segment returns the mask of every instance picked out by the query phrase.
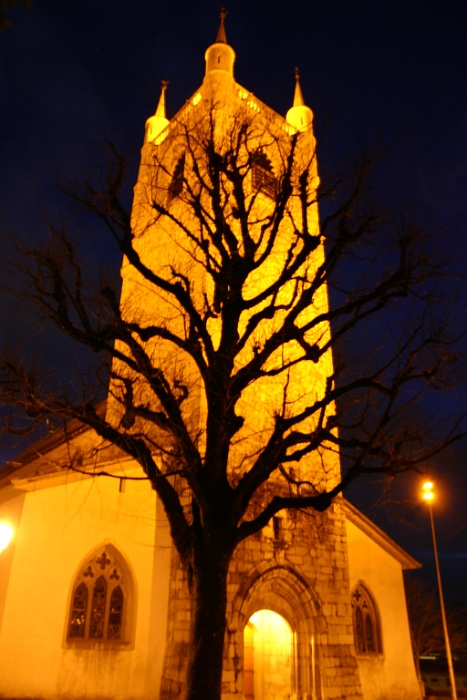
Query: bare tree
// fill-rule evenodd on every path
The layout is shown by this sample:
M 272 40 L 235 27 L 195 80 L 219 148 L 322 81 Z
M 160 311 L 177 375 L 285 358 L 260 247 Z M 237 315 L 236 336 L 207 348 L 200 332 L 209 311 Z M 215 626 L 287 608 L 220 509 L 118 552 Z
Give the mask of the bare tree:
M 4 358 L 2 368 L 2 400 L 20 420 L 77 419 L 139 463 L 164 506 L 174 544 L 186 573 L 192 604 L 186 699 L 220 699 L 229 561 L 238 543 L 263 528 L 282 509 L 326 509 L 347 484 L 365 473 L 395 475 L 417 467 L 460 435 L 459 426 L 452 423 L 443 435 L 434 435 L 430 418 L 406 420 L 421 394 L 448 386 L 455 372 L 451 341 L 434 308 L 433 276 L 438 272 L 423 231 L 406 217 L 390 217 L 372 204 L 366 183 L 373 161 L 356 168 L 349 177 L 319 188 L 313 137 L 253 115 L 244 107 L 220 127 L 215 105 L 196 118 L 174 120 L 165 139 L 145 145 L 132 216 L 126 210 L 121 196 L 126 164 L 114 148 L 105 187 L 88 182 L 70 194 L 79 205 L 94 213 L 114 238 L 124 256 L 122 292 L 102 281 L 96 301 L 86 290 L 86 277 L 67 231 L 49 224 L 48 241 L 28 252 L 30 297 L 71 341 L 111 359 L 107 412 L 97 410 L 95 389 L 53 385 L 16 358 Z M 365 337 L 372 318 L 378 318 L 377 336 Z M 345 460 L 345 472 L 340 476 L 339 456 Z M 324 216 L 319 226 L 318 204 Z
M 430 655 L 445 657 L 446 651 L 444 633 L 437 590 L 421 580 L 409 575 L 405 577 L 405 586 L 414 659 L 419 677 L 420 677 L 420 657 Z M 467 646 L 467 631 L 465 625 L 465 610 L 458 606 L 450 606 L 447 612 L 447 621 L 451 646 L 454 654 L 464 653 Z

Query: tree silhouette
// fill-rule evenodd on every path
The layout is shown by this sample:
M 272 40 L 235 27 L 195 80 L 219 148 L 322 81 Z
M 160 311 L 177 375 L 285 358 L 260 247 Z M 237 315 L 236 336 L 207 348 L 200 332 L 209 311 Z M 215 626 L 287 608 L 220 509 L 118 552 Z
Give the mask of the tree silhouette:
M 2 400 L 10 409 L 9 428 L 35 426 L 42 420 L 77 420 L 139 464 L 163 504 L 173 540 L 187 577 L 192 606 L 186 699 L 220 698 L 229 562 L 238 544 L 263 528 L 282 509 L 326 510 L 347 484 L 364 474 L 395 475 L 415 467 L 459 437 L 460 429 L 453 421 L 443 435 L 433 429 L 434 415 L 420 417 L 413 407 L 423 394 L 450 386 L 456 367 L 447 321 L 436 312 L 434 286 L 439 265 L 430 257 L 426 232 L 407 217 L 391 217 L 373 204 L 368 183 L 375 161 L 357 166 L 349 176 L 328 184 L 318 184 L 314 137 L 283 126 L 274 115 L 261 118 L 247 105 L 221 118 L 214 103 L 184 119 L 175 119 L 159 144 L 146 142 L 131 216 L 124 204 L 125 161 L 113 146 L 105 185 L 88 182 L 67 192 L 79 206 L 95 214 L 119 246 L 124 258 L 121 291 L 103 278 L 94 297 L 67 230 L 48 222 L 48 238 L 38 248 L 23 250 L 29 277 L 28 296 L 67 337 L 108 360 L 108 377 L 97 370 L 92 382 L 77 370 L 71 383 L 39 374 L 19 355 L 2 359 Z M 103 386 L 109 386 L 106 407 L 96 405 Z M 106 471 L 102 461 L 95 470 Z
M 440 608 L 438 591 L 430 586 L 425 582 L 408 575 L 405 579 L 405 586 L 414 659 L 420 678 L 420 657 L 433 655 L 444 658 L 446 654 L 445 640 Z M 464 605 L 450 606 L 447 612 L 447 622 L 451 647 L 455 655 L 464 654 L 467 642 L 467 632 L 465 626 L 465 603 Z

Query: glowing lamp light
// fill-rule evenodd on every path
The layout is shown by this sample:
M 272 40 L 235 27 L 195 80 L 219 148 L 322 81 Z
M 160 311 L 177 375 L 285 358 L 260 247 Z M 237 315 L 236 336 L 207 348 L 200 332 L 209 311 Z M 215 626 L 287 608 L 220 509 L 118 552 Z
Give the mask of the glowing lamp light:
M 9 544 L 13 536 L 14 532 L 13 528 L 5 522 L 0 522 L 0 552 L 2 552 Z
M 429 481 L 424 483 L 422 487 L 423 493 L 423 499 L 428 502 L 432 502 L 434 499 L 434 494 L 433 490 L 434 486 L 433 482 Z
M 434 486 L 433 482 L 427 481 L 422 486 L 422 493 L 423 499 L 427 502 L 430 520 L 437 577 L 441 613 L 447 658 L 452 700 L 457 700 L 457 691 L 448 630 L 441 577 L 438 554 L 432 505 L 434 498 L 434 494 L 433 490 Z

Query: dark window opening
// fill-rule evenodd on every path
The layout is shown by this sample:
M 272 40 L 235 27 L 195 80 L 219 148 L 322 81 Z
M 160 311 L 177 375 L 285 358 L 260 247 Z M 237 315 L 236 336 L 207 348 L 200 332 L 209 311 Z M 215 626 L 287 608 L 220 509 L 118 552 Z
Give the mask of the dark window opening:
M 357 653 L 363 654 L 368 653 L 372 654 L 381 653 L 381 636 L 376 608 L 370 596 L 364 588 L 359 585 L 352 593 L 351 601 L 353 617 L 354 632 L 356 649 Z
M 252 174 L 252 186 L 254 191 L 260 191 L 272 199 L 275 199 L 277 192 L 277 181 L 274 175 L 272 165 L 270 160 L 262 151 L 258 151 L 253 157 Z
M 88 640 L 99 641 L 118 641 L 123 639 L 124 635 L 123 629 L 126 592 L 125 576 L 119 564 L 115 558 L 104 550 L 100 556 L 94 555 L 82 569 L 77 578 L 71 602 L 67 636 L 70 641 Z
M 283 535 L 282 518 L 278 516 L 274 516 L 273 519 L 273 535 L 275 540 L 281 540 L 283 539 Z
M 184 153 L 178 160 L 173 173 L 172 179 L 169 186 L 168 192 L 169 196 L 169 200 L 179 196 L 183 189 L 184 180 L 185 160 L 186 158 Z

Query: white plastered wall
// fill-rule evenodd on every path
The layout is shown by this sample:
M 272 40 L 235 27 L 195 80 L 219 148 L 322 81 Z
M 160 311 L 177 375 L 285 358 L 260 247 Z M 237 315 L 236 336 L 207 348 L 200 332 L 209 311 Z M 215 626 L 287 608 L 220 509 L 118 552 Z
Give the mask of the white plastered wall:
M 119 479 L 101 478 L 86 479 L 40 489 L 26 494 L 20 522 L 11 551 L 8 581 L 0 630 L 0 697 L 83 698 L 142 699 L 153 698 L 160 681 L 165 644 L 170 554 L 168 527 L 162 514 L 156 514 L 156 498 L 146 482 L 126 481 L 122 494 Z M 66 644 L 66 630 L 74 576 L 84 558 L 99 545 L 107 542 L 113 544 L 125 559 L 134 578 L 135 597 L 133 630 L 128 645 L 119 649 L 78 649 Z M 14 500 L 1 506 L 3 510 L 13 505 Z M 156 516 L 160 526 L 155 528 Z
M 358 655 L 358 666 L 365 700 L 418 700 L 421 696 L 415 670 L 411 646 L 401 563 L 353 523 L 347 520 L 346 527 L 347 531 L 350 586 L 351 592 L 358 582 L 363 584 L 372 597 L 378 609 L 381 626 L 382 655 Z

